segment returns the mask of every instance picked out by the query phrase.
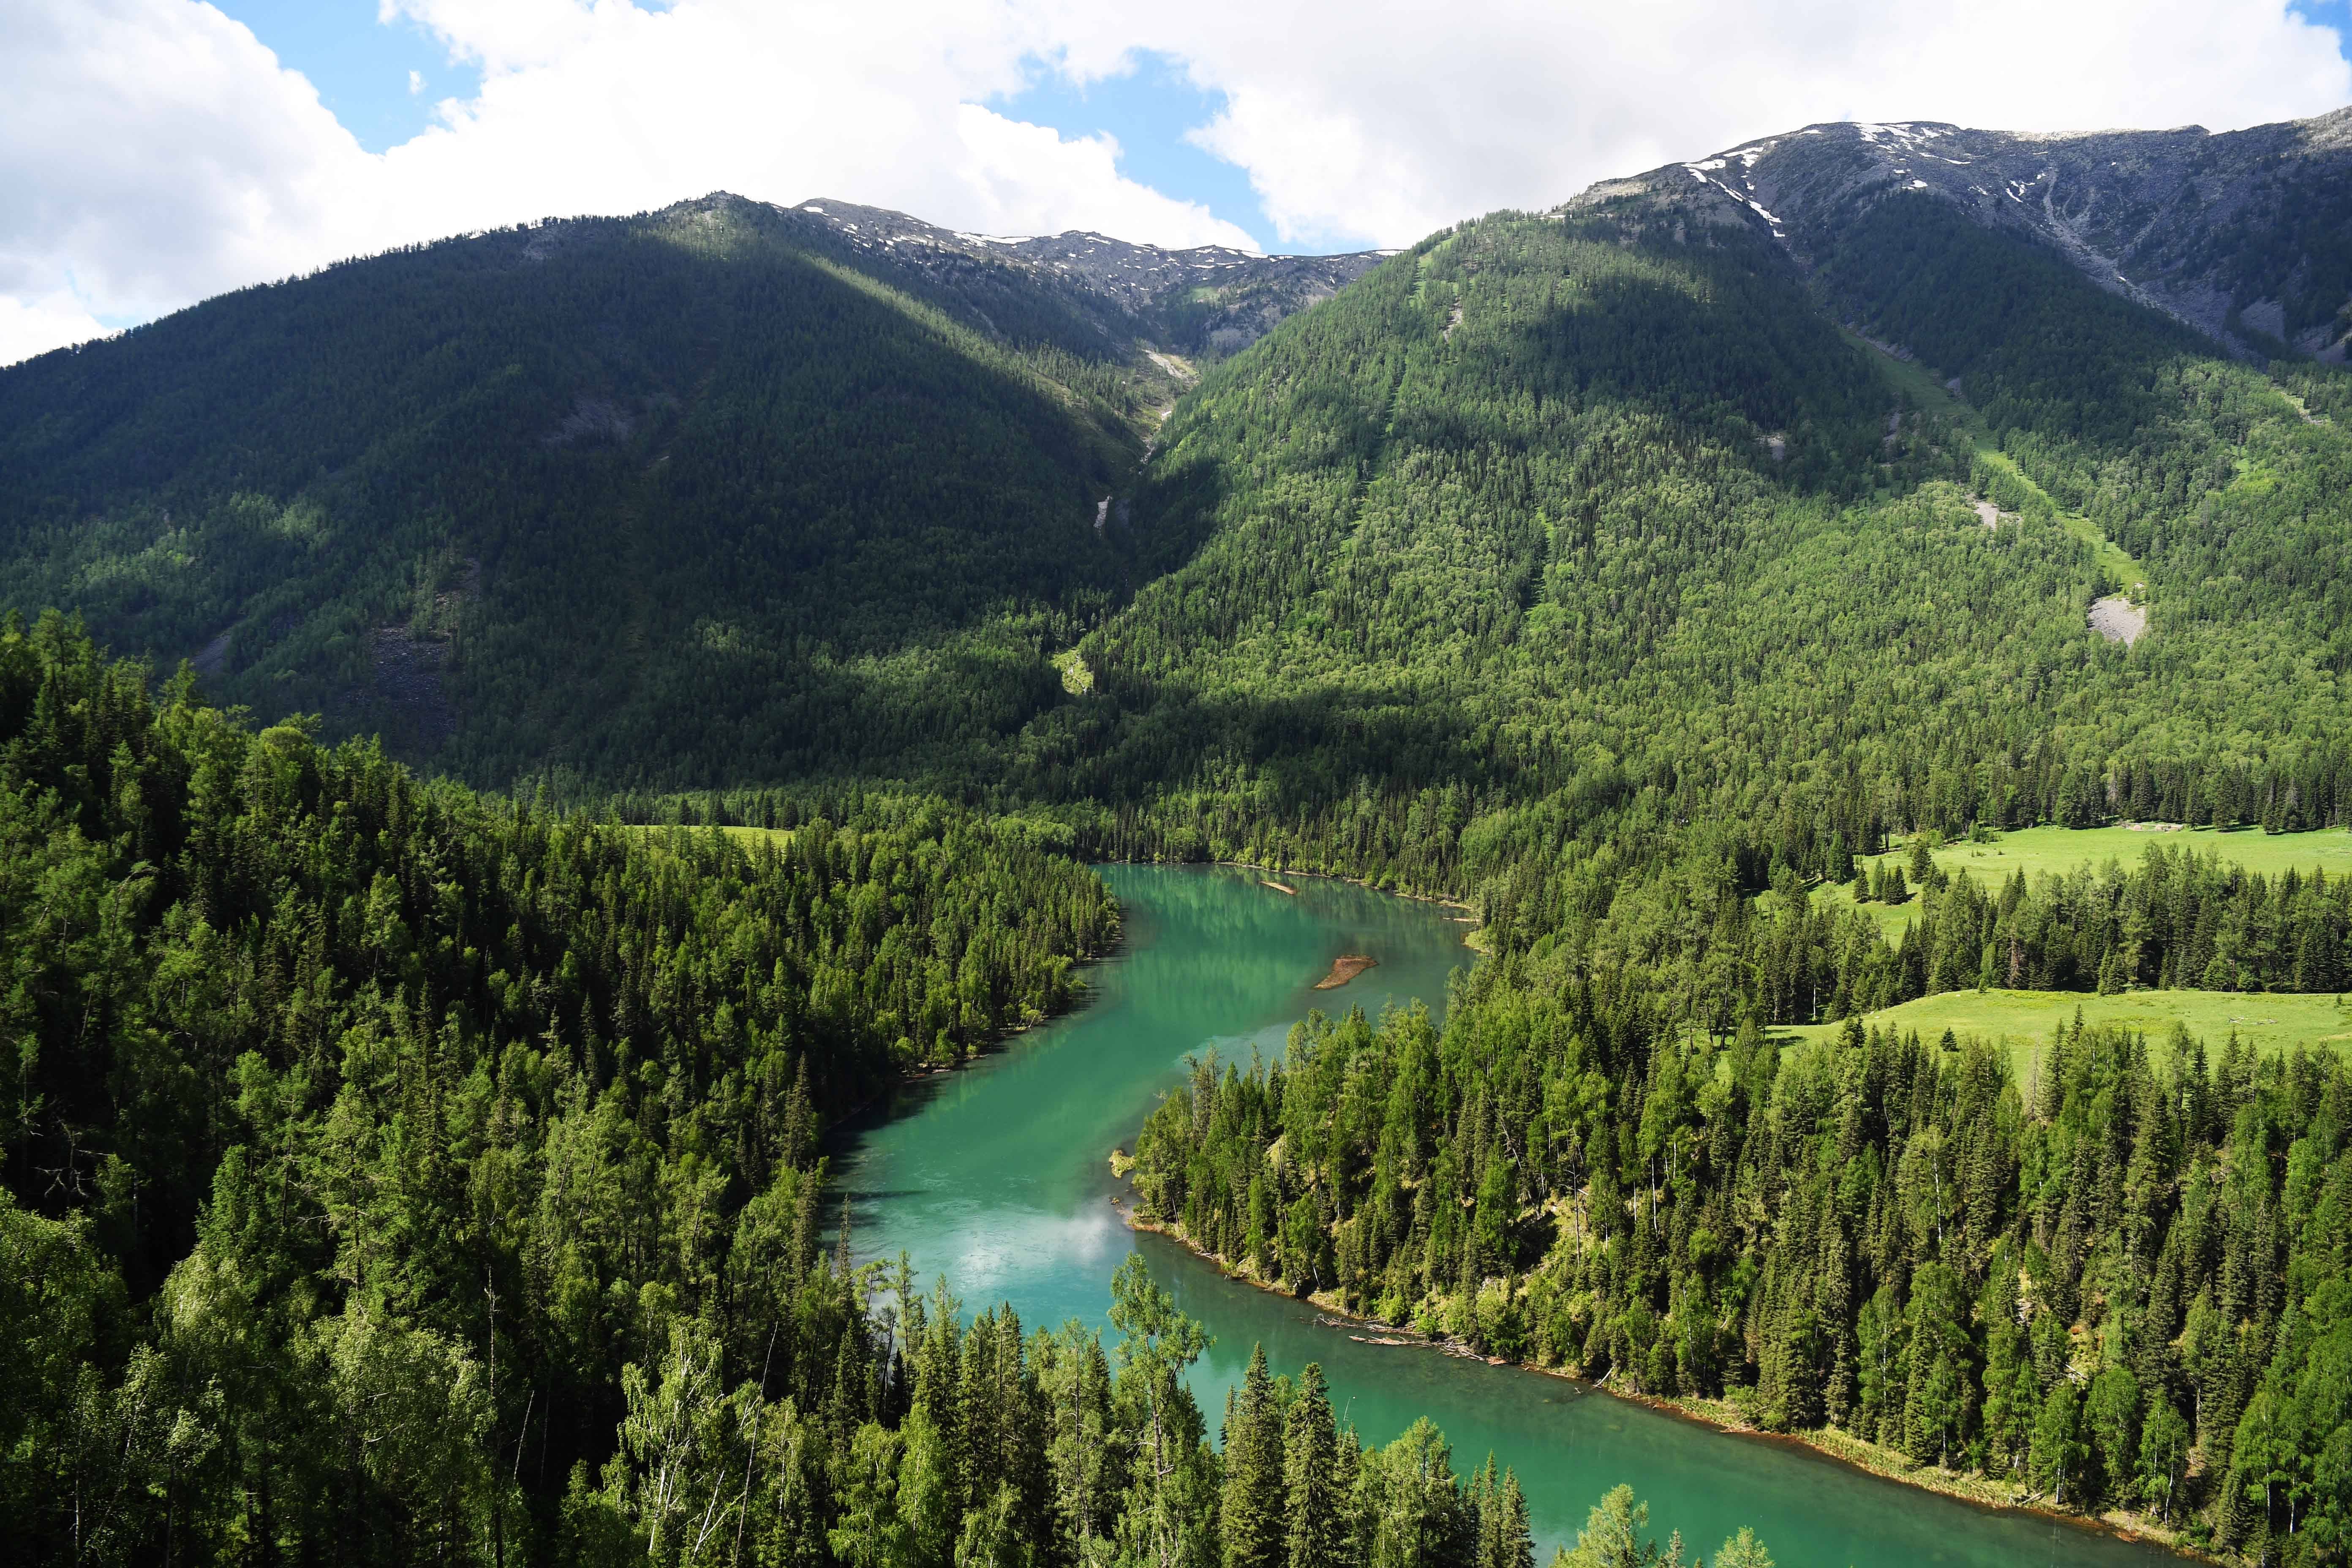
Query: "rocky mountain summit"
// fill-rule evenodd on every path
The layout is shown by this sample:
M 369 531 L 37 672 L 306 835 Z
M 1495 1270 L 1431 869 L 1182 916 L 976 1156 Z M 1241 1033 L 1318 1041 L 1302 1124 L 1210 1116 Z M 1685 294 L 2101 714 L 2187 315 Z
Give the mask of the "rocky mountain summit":
M 2352 107 L 2323 116 L 2215 135 L 2200 127 L 2051 135 L 1990 131 L 1932 121 L 1820 123 L 1591 188 L 1569 205 L 1569 210 L 1653 211 L 1685 221 L 1739 221 L 1768 231 L 1807 263 L 1864 214 L 1888 198 L 1913 192 L 1948 203 L 1982 228 L 2028 237 L 2055 250 L 2104 289 L 2165 312 L 2249 359 L 2298 353 L 2341 363 L 2352 340 Z
M 794 216 L 819 220 L 853 248 L 934 269 L 971 260 L 1033 269 L 1095 298 L 1134 320 L 1158 345 L 1186 354 L 1223 355 L 1244 348 L 1289 315 L 1328 297 L 1377 265 L 1389 252 L 1372 251 L 1327 256 L 1265 256 L 1219 246 L 1171 249 L 1082 230 L 1033 237 L 1003 237 L 944 229 L 893 211 L 820 197 L 787 210 Z

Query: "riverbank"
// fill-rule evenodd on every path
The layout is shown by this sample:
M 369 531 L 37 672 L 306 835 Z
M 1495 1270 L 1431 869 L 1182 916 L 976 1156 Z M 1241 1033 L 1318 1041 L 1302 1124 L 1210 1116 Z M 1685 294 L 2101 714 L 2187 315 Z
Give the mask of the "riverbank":
M 1388 897 L 1468 911 L 1475 916 L 1476 907 L 1449 896 L 1421 894 L 1378 887 L 1367 879 L 1333 873 L 1307 871 L 1244 861 L 1221 860 L 1209 863 L 1269 874 L 1276 877 L 1308 877 L 1352 885 Z
M 1315 1291 L 1303 1297 L 1264 1278 L 1245 1260 L 1236 1265 L 1201 1248 L 1179 1224 L 1149 1220 L 1116 1194 L 1109 1201 L 1130 1230 L 1166 1237 L 1227 1279 L 1277 1296 L 1304 1300 L 1316 1309 L 1318 1324 L 1344 1332 L 1356 1343 L 1422 1351 L 1519 1369 L 1707 1427 L 1718 1435 L 1799 1448 L 1853 1470 L 1951 1499 L 1981 1510 L 2042 1519 L 2073 1531 L 2159 1546 L 2187 1560 L 2220 1563 L 2227 1562 L 2198 1550 L 2179 1532 L 2142 1516 L 2116 1510 L 2095 1517 L 2052 1508 L 2011 1483 L 1914 1461 L 1900 1451 L 1832 1427 L 1781 1434 L 1758 1428 L 1728 1400 L 1650 1395 L 1589 1380 L 1567 1370 L 1482 1355 L 1466 1345 L 1365 1316 L 1344 1307 L 1331 1291 Z M 1132 1157 L 1117 1148 L 1109 1160 L 1114 1175 L 1124 1180 L 1133 1166 Z

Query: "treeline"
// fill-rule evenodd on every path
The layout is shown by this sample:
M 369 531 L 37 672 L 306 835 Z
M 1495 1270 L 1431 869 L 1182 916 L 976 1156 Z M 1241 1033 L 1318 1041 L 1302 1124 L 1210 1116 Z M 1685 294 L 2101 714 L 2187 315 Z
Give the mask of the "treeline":
M 2131 869 L 2083 868 L 2029 885 L 2021 870 L 1996 889 L 1946 873 L 1928 859 L 1922 841 L 1912 867 L 1925 890 L 1920 914 L 1895 949 L 1894 990 L 1869 994 L 1840 979 L 1860 1012 L 1894 1001 L 1974 984 L 2045 990 L 2094 989 L 2105 994 L 2145 986 L 2236 991 L 2338 992 L 2352 971 L 2352 881 L 2290 869 L 2274 877 L 2247 871 L 2213 856 L 2153 843 Z M 1854 889 L 1864 891 L 1869 873 L 1857 866 Z
M 1439 1032 L 1423 1012 L 1310 1019 L 1293 1030 L 1285 1059 L 1245 1071 L 1202 1058 L 1138 1135 L 1133 1178 L 1140 1209 L 1238 1268 L 1351 1310 L 1644 1393 L 1725 1399 L 1766 1430 L 1835 1428 L 2067 1509 L 2129 1508 L 2183 1530 L 2189 1542 L 2270 1562 L 2336 1562 L 2352 1521 L 2352 1479 L 2328 1458 L 2352 1437 L 2352 1157 L 2344 1142 L 2352 1077 L 2334 1054 L 2260 1057 L 2233 1038 L 2215 1062 L 2200 1043 L 2072 1025 L 2019 1068 L 1988 1047 L 1848 1026 L 1836 1040 L 1783 1049 L 1751 1026 L 1728 1037 L 1659 1026 L 1634 988 L 1507 962 L 1475 971 Z

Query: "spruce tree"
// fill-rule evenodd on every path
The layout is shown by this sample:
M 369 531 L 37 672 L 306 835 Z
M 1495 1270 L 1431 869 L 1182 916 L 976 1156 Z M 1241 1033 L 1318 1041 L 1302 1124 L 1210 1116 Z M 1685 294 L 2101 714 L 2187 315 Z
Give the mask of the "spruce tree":
M 1287 1568 L 1342 1568 L 1347 1542 L 1343 1500 L 1337 1489 L 1338 1438 L 1323 1373 L 1318 1363 L 1308 1363 L 1300 1373 L 1297 1393 L 1284 1421 L 1284 1472 L 1287 1531 L 1285 1561 Z
M 1261 1344 L 1255 1347 L 1243 1384 L 1230 1405 L 1223 1433 L 1224 1471 L 1220 1522 L 1224 1568 L 1282 1568 L 1286 1547 L 1282 1415 Z

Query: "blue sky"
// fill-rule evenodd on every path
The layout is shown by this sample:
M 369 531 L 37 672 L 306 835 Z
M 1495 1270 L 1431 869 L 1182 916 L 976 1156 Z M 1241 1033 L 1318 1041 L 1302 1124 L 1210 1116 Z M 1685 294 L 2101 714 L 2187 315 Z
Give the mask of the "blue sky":
M 1039 68 L 1027 91 L 990 101 L 989 106 L 1008 117 L 1051 127 L 1069 137 L 1109 133 L 1120 145 L 1122 173 L 1167 195 L 1203 205 L 1215 216 L 1247 230 L 1268 252 L 1299 247 L 1280 245 L 1244 171 L 1187 142 L 1185 132 L 1207 123 L 1223 105 L 1223 95 L 1201 89 L 1187 79 L 1181 63 L 1157 54 L 1139 54 L 1130 72 L 1078 89 L 1061 75 Z
M 468 67 L 450 63 L 445 47 L 407 19 L 379 23 L 376 0 L 212 0 L 217 9 L 247 26 L 287 66 L 303 72 L 319 92 L 322 102 L 369 152 L 381 152 L 418 133 L 430 124 L 432 104 L 442 98 L 471 96 L 479 75 Z M 412 72 L 422 89 L 412 91 Z

